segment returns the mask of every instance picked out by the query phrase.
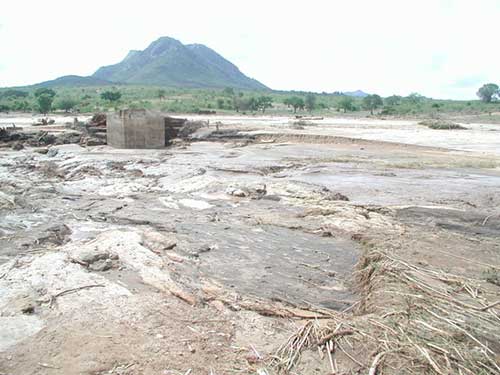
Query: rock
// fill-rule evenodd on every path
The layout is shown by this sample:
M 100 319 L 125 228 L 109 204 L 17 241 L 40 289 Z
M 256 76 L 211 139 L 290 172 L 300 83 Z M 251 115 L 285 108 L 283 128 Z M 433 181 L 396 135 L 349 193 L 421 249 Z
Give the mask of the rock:
M 159 252 L 172 249 L 177 245 L 177 240 L 174 234 L 170 233 L 162 233 L 155 231 L 145 231 L 143 234 L 142 239 L 144 246 L 148 248 L 154 252 Z
M 267 189 L 265 184 L 258 184 L 250 186 L 238 187 L 231 186 L 226 189 L 226 194 L 238 197 L 249 197 L 253 199 L 260 199 L 267 194 Z
M 93 137 L 86 137 L 82 139 L 81 144 L 87 146 L 93 146 L 106 145 L 106 140 Z
M 35 149 L 34 152 L 41 154 L 47 154 L 49 150 L 48 148 L 37 148 L 39 149 Z
M 226 188 L 226 193 L 233 196 L 240 197 L 247 197 L 249 193 L 241 189 L 232 188 L 228 188 L 227 190 Z
M 336 192 L 338 193 L 333 193 L 329 194 L 327 198 L 328 200 L 345 201 L 349 201 L 349 198 L 341 193 L 340 193 Z
M 49 157 L 54 157 L 58 154 L 59 150 L 56 148 L 53 147 L 48 150 L 47 155 Z
M 15 196 L 11 195 L 9 195 L 1 191 L 0 192 L 0 208 L 8 208 L 15 207 L 16 205 L 16 203 Z
M 96 247 L 92 248 L 87 247 L 83 248 L 73 248 L 70 253 L 71 258 L 78 263 L 83 264 L 90 265 L 98 261 L 102 260 L 106 260 L 110 258 L 110 254 L 106 251 L 100 250 Z
M 218 245 L 214 244 L 215 245 L 204 245 L 196 249 L 189 252 L 189 255 L 194 257 L 197 258 L 198 258 L 200 254 L 208 252 L 214 250 L 218 249 Z
M 93 271 L 102 272 L 106 271 L 112 268 L 113 266 L 113 262 L 110 258 L 102 260 L 98 260 L 89 265 L 89 269 Z
M 169 252 L 165 254 L 167 255 L 167 257 L 172 261 L 179 263 L 182 263 L 187 259 L 174 252 Z
M 263 199 L 272 201 L 276 201 L 276 202 L 281 200 L 281 197 L 277 195 L 267 195 L 262 198 Z
M 12 145 L 12 149 L 18 151 L 24 149 L 24 147 L 22 143 L 21 142 L 17 142 Z
M 46 233 L 38 238 L 37 237 L 37 242 L 40 244 L 52 243 L 57 245 L 61 245 L 66 242 L 68 237 L 71 233 L 71 231 L 69 227 L 63 224 L 55 225 L 51 227 L 47 228 Z

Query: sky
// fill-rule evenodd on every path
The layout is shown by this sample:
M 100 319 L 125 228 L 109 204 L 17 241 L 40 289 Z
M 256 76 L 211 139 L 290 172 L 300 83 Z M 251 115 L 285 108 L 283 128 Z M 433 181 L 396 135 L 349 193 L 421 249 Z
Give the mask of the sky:
M 101 66 L 117 63 L 132 49 L 142 50 L 159 37 L 170 36 L 184 43 L 201 43 L 207 45 L 238 66 L 242 72 L 274 89 L 325 92 L 361 90 L 386 96 L 394 94 L 405 95 L 416 92 L 429 97 L 448 99 L 474 99 L 478 87 L 487 82 L 500 83 L 500 50 L 496 42 L 500 21 L 500 0 L 349 0 L 309 0 L 305 1 L 257 0 L 248 1 L 224 0 L 199 1 L 187 0 L 119 0 L 5 0 L 0 11 L 0 87 L 32 84 L 69 74 L 90 75 Z

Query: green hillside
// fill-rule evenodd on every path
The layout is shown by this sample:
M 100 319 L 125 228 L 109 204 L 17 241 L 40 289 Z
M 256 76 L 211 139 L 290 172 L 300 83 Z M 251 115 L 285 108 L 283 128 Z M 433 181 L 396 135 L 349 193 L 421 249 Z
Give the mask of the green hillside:
M 167 37 L 162 37 L 152 43 L 143 51 L 131 51 L 124 60 L 117 64 L 99 68 L 92 77 L 97 79 L 119 83 L 150 85 L 159 85 L 173 87 L 198 88 L 218 88 L 231 87 L 239 89 L 263 90 L 268 88 L 259 82 L 244 75 L 237 67 L 209 48 L 201 44 L 184 45 L 177 40 Z

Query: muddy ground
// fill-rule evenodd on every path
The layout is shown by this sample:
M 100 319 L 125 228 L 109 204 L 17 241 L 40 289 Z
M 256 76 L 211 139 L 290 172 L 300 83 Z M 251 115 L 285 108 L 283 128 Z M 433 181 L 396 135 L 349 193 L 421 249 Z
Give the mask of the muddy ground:
M 299 126 L 291 119 L 220 118 L 220 132 L 202 128 L 192 139 L 162 150 L 116 150 L 107 146 L 83 147 L 75 144 L 50 146 L 48 152 L 30 146 L 18 151 L 0 148 L 0 374 L 271 374 L 275 373 L 316 374 L 494 374 L 500 372 L 500 161 L 496 125 L 468 125 L 475 129 L 438 131 L 420 127 L 416 124 L 365 120 L 322 120 Z

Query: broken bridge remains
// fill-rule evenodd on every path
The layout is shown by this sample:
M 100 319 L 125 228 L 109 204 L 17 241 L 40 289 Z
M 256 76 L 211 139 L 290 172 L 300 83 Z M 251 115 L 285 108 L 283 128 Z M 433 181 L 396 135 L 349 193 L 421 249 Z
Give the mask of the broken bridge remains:
M 165 147 L 172 139 L 177 137 L 180 130 L 188 120 L 184 119 L 170 117 L 161 113 L 143 109 L 127 109 L 107 114 L 107 144 L 115 148 L 130 149 L 156 149 Z

